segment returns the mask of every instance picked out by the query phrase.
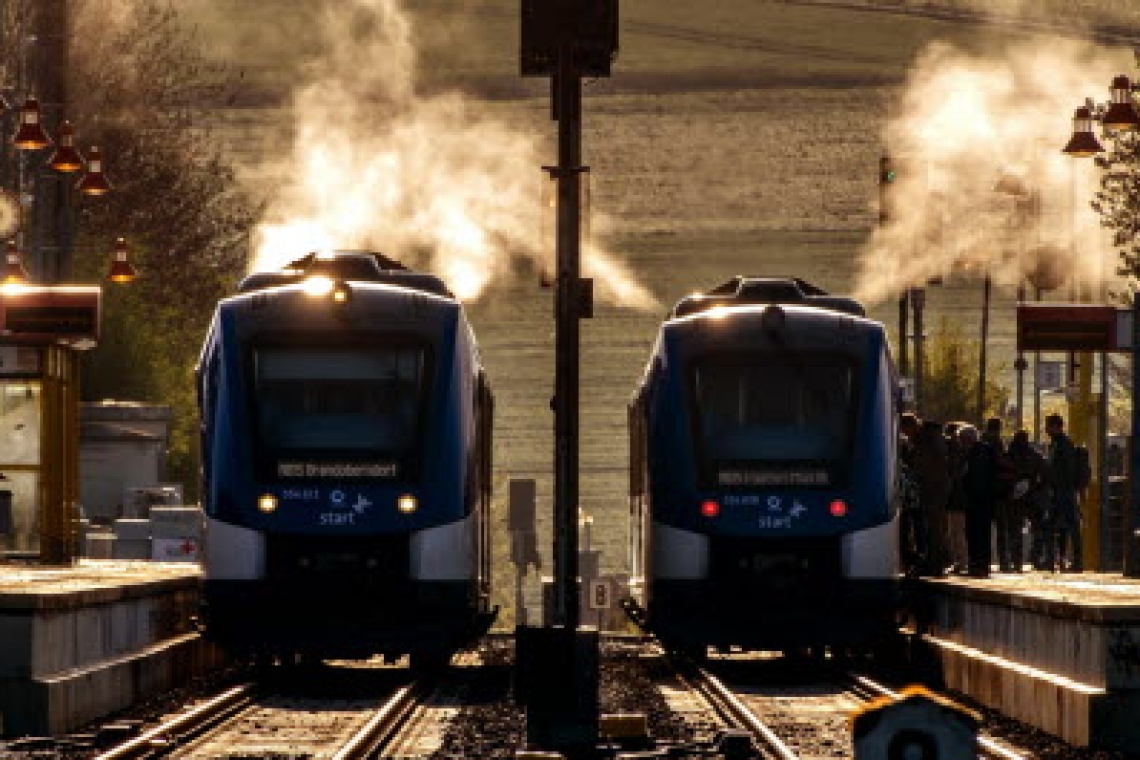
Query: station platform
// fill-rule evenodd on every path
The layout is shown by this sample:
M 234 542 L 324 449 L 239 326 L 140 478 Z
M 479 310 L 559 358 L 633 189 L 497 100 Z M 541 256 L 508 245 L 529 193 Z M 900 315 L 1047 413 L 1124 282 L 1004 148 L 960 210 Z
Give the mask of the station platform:
M 65 733 L 160 692 L 223 663 L 221 653 L 200 639 L 192 626 L 198 603 L 200 572 L 195 564 L 83 560 L 70 567 L 42 567 L 26 565 L 0 565 L 0 737 Z
M 986 580 L 961 577 L 915 580 L 914 593 L 920 634 L 941 665 L 946 687 L 960 692 L 1004 714 L 1048 732 L 1076 746 L 1140 754 L 1140 612 L 1140 580 L 1098 573 L 1060 574 L 1034 572 L 1019 574 L 995 574 Z

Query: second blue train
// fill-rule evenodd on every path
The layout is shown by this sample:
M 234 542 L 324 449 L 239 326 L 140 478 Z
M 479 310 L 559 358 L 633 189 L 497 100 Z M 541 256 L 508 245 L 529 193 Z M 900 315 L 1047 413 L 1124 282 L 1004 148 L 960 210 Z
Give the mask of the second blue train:
M 794 651 L 875 641 L 894 628 L 898 599 L 899 557 L 896 503 L 897 378 L 883 325 L 866 318 L 860 303 L 833 296 L 799 279 L 737 277 L 703 294 L 681 300 L 661 327 L 644 376 L 630 405 L 632 554 L 633 576 L 641 581 L 639 604 L 646 625 L 671 648 L 701 654 L 707 646 Z

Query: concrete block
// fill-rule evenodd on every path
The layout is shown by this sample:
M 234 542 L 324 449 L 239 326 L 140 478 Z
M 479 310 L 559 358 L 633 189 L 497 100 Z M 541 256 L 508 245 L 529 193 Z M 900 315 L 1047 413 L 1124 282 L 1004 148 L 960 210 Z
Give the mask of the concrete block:
M 204 518 L 202 510 L 197 507 L 156 507 L 150 509 L 151 537 L 157 539 L 201 538 L 204 525 Z
M 151 560 L 151 543 L 149 538 L 143 539 L 124 539 L 120 537 L 115 541 L 114 548 L 114 558 L 118 560 Z
M 84 538 L 83 551 L 83 555 L 88 558 L 95 559 L 112 559 L 114 555 L 115 536 L 110 533 L 90 533 Z
M 132 541 L 149 540 L 151 531 L 151 525 L 149 520 L 145 519 L 136 519 L 125 518 L 115 520 L 113 524 L 113 528 L 116 538 L 122 541 Z

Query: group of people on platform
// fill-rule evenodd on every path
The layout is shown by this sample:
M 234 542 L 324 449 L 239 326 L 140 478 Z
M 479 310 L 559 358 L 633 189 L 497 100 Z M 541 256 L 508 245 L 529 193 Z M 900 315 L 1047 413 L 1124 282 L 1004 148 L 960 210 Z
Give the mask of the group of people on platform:
M 1023 572 L 1023 532 L 1030 526 L 1029 562 L 1034 569 L 1077 573 L 1082 570 L 1081 518 L 1078 494 L 1087 484 L 1087 462 L 1066 433 L 1061 415 L 1048 415 L 1045 428 L 1050 440 L 1044 456 L 1033 447 L 1025 430 L 1018 430 L 1007 445 L 1002 438 L 1001 419 L 988 419 L 983 433 L 968 423 L 923 421 L 908 412 L 900 420 L 904 551 L 908 567 L 918 575 L 944 576 L 948 571 L 988 578 L 993 562 L 992 533 L 996 529 L 997 564 L 1002 572 Z

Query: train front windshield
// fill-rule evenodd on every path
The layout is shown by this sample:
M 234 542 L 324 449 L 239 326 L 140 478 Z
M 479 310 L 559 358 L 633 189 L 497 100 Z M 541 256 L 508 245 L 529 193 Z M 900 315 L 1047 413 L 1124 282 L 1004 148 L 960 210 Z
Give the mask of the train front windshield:
M 852 364 L 837 356 L 772 354 L 731 361 L 705 360 L 694 367 L 697 449 L 703 463 L 702 471 L 706 484 L 725 486 L 834 486 L 843 476 L 844 466 L 850 452 L 856 395 Z
M 424 350 L 414 347 L 295 348 L 266 347 L 255 349 L 254 362 L 257 400 L 257 426 L 262 450 L 278 477 L 368 477 L 392 479 L 408 475 L 416 457 L 426 378 Z

